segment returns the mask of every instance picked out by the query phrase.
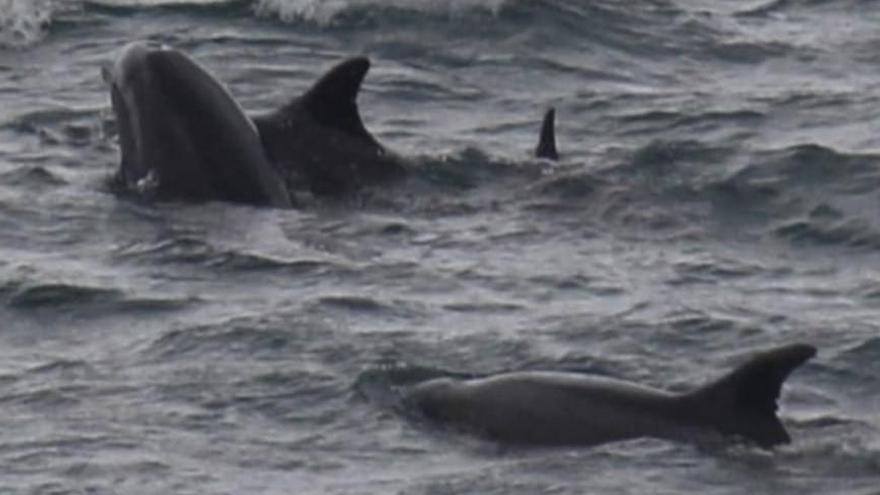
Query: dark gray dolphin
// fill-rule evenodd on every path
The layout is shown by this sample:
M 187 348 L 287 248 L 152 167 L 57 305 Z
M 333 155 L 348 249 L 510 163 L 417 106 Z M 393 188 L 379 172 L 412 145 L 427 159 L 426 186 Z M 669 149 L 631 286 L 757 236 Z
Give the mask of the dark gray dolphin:
M 281 177 L 269 162 L 254 124 L 245 114 L 223 85 L 206 70 L 181 52 L 166 48 L 155 48 L 142 43 L 131 43 L 124 48 L 113 66 L 104 70 L 104 78 L 110 86 L 112 104 L 118 126 L 122 161 L 116 177 L 122 187 L 161 199 L 224 200 L 259 205 L 290 207 L 291 200 Z
M 816 354 L 815 347 L 797 343 L 758 354 L 719 380 L 687 393 L 671 393 L 621 381 L 575 373 L 553 372 L 513 372 L 472 380 L 435 379 L 416 385 L 406 397 L 406 401 L 422 411 L 428 418 L 466 428 L 501 442 L 537 445 L 589 445 L 640 437 L 652 437 L 683 441 L 706 432 L 745 438 L 764 448 L 790 442 L 790 437 L 776 414 L 778 399 L 783 382 L 792 371 Z
M 366 57 L 356 57 L 341 62 L 332 68 L 306 92 L 275 112 L 253 118 L 263 142 L 266 152 L 275 165 L 286 174 L 289 182 L 303 181 L 315 194 L 336 195 L 351 192 L 361 186 L 385 182 L 403 177 L 407 173 L 402 159 L 386 150 L 367 130 L 362 121 L 356 101 L 362 82 L 371 64 Z

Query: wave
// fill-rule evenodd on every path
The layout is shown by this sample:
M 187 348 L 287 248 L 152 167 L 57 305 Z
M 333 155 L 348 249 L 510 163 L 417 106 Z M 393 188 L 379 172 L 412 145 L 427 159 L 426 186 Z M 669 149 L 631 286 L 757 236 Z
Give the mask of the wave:
M 316 24 L 323 27 L 343 24 L 360 19 L 361 23 L 378 12 L 391 13 L 415 13 L 420 15 L 439 16 L 450 18 L 458 18 L 474 12 L 496 16 L 507 2 L 506 0 L 258 0 L 255 6 L 256 13 L 265 16 L 276 16 L 286 23 L 303 22 Z
M 313 26 L 321 29 L 354 30 L 383 28 L 392 39 L 403 37 L 432 51 L 438 41 L 433 32 L 437 31 L 444 43 L 462 44 L 473 41 L 484 43 L 490 39 L 503 39 L 508 50 L 518 44 L 525 46 L 572 47 L 579 54 L 592 47 L 603 46 L 613 51 L 608 56 L 621 53 L 652 54 L 679 57 L 685 51 L 708 44 L 720 34 L 715 26 L 689 15 L 671 2 L 660 0 L 644 0 L 637 9 L 618 2 L 600 1 L 590 2 L 535 0 L 257 0 L 254 10 L 258 16 L 277 19 L 286 24 Z
M 311 353 L 317 354 L 337 352 L 339 342 L 331 337 L 329 345 L 327 339 L 335 330 L 327 325 L 321 318 L 316 319 L 298 312 L 272 315 L 239 315 L 209 323 L 177 326 L 163 333 L 147 343 L 139 351 L 146 362 L 161 363 L 178 360 L 189 361 L 196 357 L 245 357 L 249 359 L 257 357 L 274 357 L 305 356 Z
M 275 273 L 285 273 L 291 276 L 301 276 L 323 273 L 341 268 L 331 261 L 311 258 L 285 258 L 263 253 L 252 252 L 243 250 L 218 248 L 207 241 L 193 236 L 181 236 L 152 242 L 139 242 L 118 247 L 113 255 L 120 260 L 127 260 L 142 263 L 156 263 L 164 265 L 181 263 L 186 264 L 199 264 L 233 272 L 245 272 L 268 271 Z
M 117 13 L 126 13 L 130 11 L 151 10 L 166 10 L 183 11 L 194 10 L 200 12 L 216 12 L 221 14 L 225 13 L 240 15 L 244 12 L 253 12 L 253 0 L 81 0 L 80 10 L 94 11 L 112 14 Z
M 247 320 L 247 318 L 240 318 L 232 322 L 227 322 L 217 326 L 209 325 L 173 330 L 161 336 L 143 352 L 150 358 L 160 361 L 196 356 L 215 355 L 228 356 L 238 354 L 252 356 L 262 352 L 273 352 L 295 345 L 293 337 L 289 331 L 277 328 L 263 328 L 264 322 Z
M 39 191 L 48 190 L 69 184 L 62 176 L 61 176 L 42 166 L 29 166 L 17 167 L 5 172 L 0 172 L 0 181 L 4 186 Z
M 51 32 L 53 25 L 83 21 L 81 14 L 96 11 L 123 12 L 133 10 L 153 9 L 157 8 L 200 9 L 221 8 L 225 11 L 232 7 L 239 13 L 241 7 L 253 12 L 253 0 L 66 0 L 62 1 L 52 0 L 0 0 L 0 50 L 7 49 L 25 48 L 39 43 Z
M 880 198 L 880 156 L 873 154 L 845 153 L 815 144 L 803 144 L 779 149 L 750 151 L 736 146 L 717 145 L 691 140 L 687 141 L 655 141 L 635 149 L 617 163 L 600 169 L 587 166 L 560 166 L 544 177 L 527 185 L 530 207 L 547 211 L 579 210 L 606 223 L 629 225 L 658 231 L 683 228 L 691 224 L 726 226 L 753 226 L 758 234 L 767 234 L 800 245 L 880 248 L 880 224 L 869 213 Z
M 833 11 L 840 9 L 842 4 L 851 3 L 846 0 L 769 0 L 755 5 L 747 6 L 736 12 L 736 16 L 747 17 L 763 17 L 789 13 L 796 10 L 801 11 L 827 9 Z
M 84 4 L 89 5 L 112 7 L 128 7 L 132 8 L 139 7 L 144 8 L 155 7 L 178 6 L 210 6 L 234 3 L 241 3 L 241 0 L 87 0 Z
M 103 314 L 109 307 L 118 312 L 122 311 L 141 312 L 172 311 L 184 308 L 199 300 L 188 297 L 173 297 L 130 294 L 116 289 L 63 283 L 20 284 L 12 283 L 0 287 L 0 296 L 9 308 L 21 311 L 39 312 L 49 308 L 56 310 L 96 311 Z
M 115 300 L 121 298 L 121 293 L 116 290 L 62 283 L 46 283 L 29 286 L 20 287 L 13 291 L 9 298 L 8 304 L 12 307 L 23 309 L 45 307 L 54 307 L 72 305 L 94 304 L 102 301 Z

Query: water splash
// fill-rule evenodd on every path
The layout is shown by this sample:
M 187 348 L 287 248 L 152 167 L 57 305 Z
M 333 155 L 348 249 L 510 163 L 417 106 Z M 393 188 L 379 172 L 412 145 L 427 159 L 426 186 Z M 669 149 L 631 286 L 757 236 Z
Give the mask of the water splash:
M 332 25 L 342 16 L 354 10 L 371 9 L 397 9 L 417 12 L 433 16 L 445 16 L 451 18 L 456 18 L 474 11 L 487 12 L 497 16 L 507 0 L 258 0 L 255 9 L 259 15 L 277 16 L 284 22 L 306 21 L 323 26 Z
M 54 0 L 0 0 L 0 48 L 20 47 L 34 44 L 44 37 L 52 20 Z
M 88 4 L 107 7 L 130 8 L 172 7 L 175 6 L 207 6 L 229 4 L 235 3 L 241 0 L 88 0 Z

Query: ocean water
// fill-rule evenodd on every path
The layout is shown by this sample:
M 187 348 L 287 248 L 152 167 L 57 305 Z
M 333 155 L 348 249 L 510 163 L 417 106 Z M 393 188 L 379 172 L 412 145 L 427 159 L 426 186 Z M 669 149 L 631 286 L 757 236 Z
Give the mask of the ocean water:
M 742 494 L 880 494 L 880 21 L 880 3 L 854 0 L 436 0 L 93 0 L 0 0 L 0 494 Z M 290 211 L 225 204 L 145 203 L 115 196 L 106 185 L 119 160 L 115 127 L 100 70 L 125 43 L 141 38 L 182 49 L 215 73 L 250 112 L 277 108 L 346 57 L 365 53 L 373 62 L 358 102 L 366 125 L 387 147 L 414 160 L 416 173 L 402 184 L 365 191 L 343 201 L 314 201 Z M 513 449 L 432 427 L 400 409 L 399 386 L 436 373 L 476 374 L 519 369 L 578 369 L 677 391 L 702 384 L 764 348 L 795 342 L 812 343 L 820 353 L 787 380 L 779 406 L 794 443 L 770 452 L 736 444 L 715 449 L 644 439 L 589 448 Z M 560 162 L 532 160 L 541 114 L 556 106 Z

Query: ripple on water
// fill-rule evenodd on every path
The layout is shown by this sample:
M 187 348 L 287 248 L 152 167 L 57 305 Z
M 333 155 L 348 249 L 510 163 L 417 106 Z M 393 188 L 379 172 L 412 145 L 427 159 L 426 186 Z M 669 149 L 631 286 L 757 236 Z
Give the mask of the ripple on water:
M 43 307 L 78 306 L 100 304 L 113 304 L 124 297 L 122 292 L 114 289 L 84 286 L 64 283 L 45 283 L 41 284 L 25 285 L 17 288 L 11 292 L 7 304 L 11 307 L 21 309 L 32 309 Z
M 23 493 L 82 491 L 132 493 L 585 493 L 876 493 L 878 467 L 877 383 L 878 227 L 872 214 L 880 202 L 880 163 L 870 117 L 878 107 L 871 52 L 877 4 L 847 0 L 763 2 L 765 8 L 707 0 L 622 2 L 557 0 L 265 0 L 0 0 L 0 191 L 0 312 L 6 316 L 0 377 L 0 487 Z M 97 67 L 133 37 L 174 44 L 218 72 L 247 110 L 276 108 L 346 54 L 366 52 L 377 62 L 360 95 L 366 124 L 388 146 L 415 156 L 409 180 L 344 201 L 307 200 L 299 211 L 275 211 L 224 204 L 149 203 L 115 199 L 88 179 L 109 174 L 120 160 Z M 814 340 L 821 353 L 787 381 L 780 411 L 796 442 L 769 454 L 742 448 L 707 450 L 659 441 L 626 442 L 589 449 L 522 451 L 470 443 L 433 428 L 419 429 L 396 409 L 398 388 L 434 376 L 526 369 L 569 369 L 683 390 L 718 375 L 752 350 L 783 340 Z M 559 107 L 560 163 L 525 159 L 535 142 L 540 110 Z M 26 33 L 24 49 L 4 49 L 8 26 Z M 50 26 L 29 12 L 50 4 Z M 846 26 L 824 37 L 828 19 Z M 62 5 L 75 5 L 78 12 L 58 17 Z
M 34 313 L 48 308 L 61 312 L 74 311 L 78 313 L 118 314 L 128 312 L 146 312 L 180 310 L 200 302 L 199 298 L 185 295 L 177 297 L 164 295 L 160 296 L 142 295 L 133 294 L 123 290 L 65 283 L 14 283 L 0 289 L 0 295 L 5 293 L 6 305 L 12 309 Z
M 241 273 L 270 271 L 275 273 L 296 277 L 308 275 L 317 275 L 338 269 L 338 265 L 329 259 L 289 257 L 256 252 L 232 247 L 226 248 L 217 246 L 209 240 L 195 236 L 183 235 L 151 242 L 135 242 L 119 246 L 115 249 L 114 254 L 118 259 L 141 263 L 166 265 L 181 263 L 189 265 L 201 265 Z
M 243 318 L 217 325 L 206 325 L 172 330 L 164 333 L 142 352 L 150 361 L 175 361 L 189 357 L 223 356 L 228 357 L 239 355 L 245 356 L 274 355 L 292 350 L 296 341 L 291 331 L 273 326 L 267 327 L 265 322 Z
M 34 166 L 21 166 L 0 174 L 0 183 L 16 188 L 24 188 L 34 191 L 44 193 L 48 190 L 62 186 L 69 185 L 67 180 L 43 166 L 36 165 Z
M 416 18 L 424 16 L 448 19 L 459 17 L 467 20 L 467 13 L 477 14 L 483 12 L 496 15 L 504 4 L 504 0 L 439 0 L 427 2 L 422 1 L 378 0 L 324 2 L 320 0 L 310 0 L 293 2 L 282 0 L 261 0 L 257 3 L 256 12 L 260 15 L 270 15 L 279 17 L 282 21 L 290 23 L 299 22 L 313 23 L 322 26 L 361 25 L 386 19 L 400 17 L 406 18 L 406 14 Z

